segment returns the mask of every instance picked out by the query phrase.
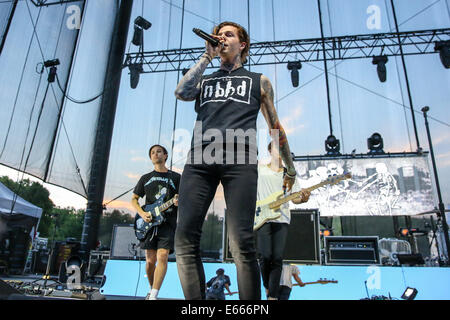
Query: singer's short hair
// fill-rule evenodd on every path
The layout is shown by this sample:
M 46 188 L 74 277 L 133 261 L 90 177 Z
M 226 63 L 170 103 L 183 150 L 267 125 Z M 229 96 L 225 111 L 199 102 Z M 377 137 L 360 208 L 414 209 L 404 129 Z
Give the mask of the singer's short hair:
M 220 29 L 225 26 L 229 25 L 229 26 L 237 27 L 238 31 L 239 40 L 246 43 L 245 47 L 241 53 L 241 60 L 244 65 L 247 61 L 247 57 L 249 53 L 250 43 L 250 38 L 245 28 L 238 24 L 233 22 L 227 21 L 225 21 L 214 27 L 213 32 L 214 35 L 217 35 Z

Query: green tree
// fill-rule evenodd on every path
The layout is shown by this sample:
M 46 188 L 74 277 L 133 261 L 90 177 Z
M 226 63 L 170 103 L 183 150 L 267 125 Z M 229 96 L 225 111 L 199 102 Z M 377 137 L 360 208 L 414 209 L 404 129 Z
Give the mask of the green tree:
M 222 243 L 223 223 L 222 219 L 214 213 L 206 215 L 206 219 L 203 225 L 201 242 L 200 243 L 200 249 L 204 251 L 208 250 L 209 251 L 213 250 L 218 252 L 222 247 Z
M 102 216 L 100 220 L 100 224 L 99 228 L 98 239 L 101 242 L 103 246 L 110 247 L 112 236 L 113 226 L 116 224 L 133 224 L 135 218 L 126 213 L 120 211 L 115 209 L 111 212 L 105 212 Z
M 38 182 L 32 182 L 28 179 L 26 179 L 16 182 L 5 176 L 0 177 L 0 182 L 24 199 L 33 204 L 39 207 L 43 210 L 38 230 L 41 237 L 49 237 L 51 230 L 51 214 L 54 207 L 53 203 L 49 197 L 50 193 L 43 185 Z
M 60 208 L 58 207 L 53 209 L 52 213 L 53 213 L 52 219 L 50 225 L 50 237 L 52 232 L 55 230 L 55 240 L 59 241 L 63 241 L 69 238 L 74 238 L 77 240 L 81 240 L 81 237 L 84 220 L 84 210 L 77 210 L 73 207 L 65 208 Z M 56 229 L 54 228 L 56 223 Z

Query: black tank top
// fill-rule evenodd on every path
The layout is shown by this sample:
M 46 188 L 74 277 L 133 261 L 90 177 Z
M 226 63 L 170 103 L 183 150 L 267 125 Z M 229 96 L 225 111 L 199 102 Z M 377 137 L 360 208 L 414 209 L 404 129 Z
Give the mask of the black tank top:
M 222 70 L 219 70 L 209 75 L 203 76 L 201 82 L 201 90 L 196 100 L 195 109 L 197 113 L 197 118 L 191 145 L 191 151 L 196 147 L 204 148 L 212 143 L 220 143 L 238 145 L 244 143 L 247 150 L 250 146 L 254 146 L 256 151 L 256 124 L 260 106 L 261 95 L 260 82 L 261 74 L 250 72 L 241 67 L 230 72 Z M 210 137 L 211 135 L 215 137 L 220 133 L 222 137 L 222 141 L 216 141 Z M 244 136 L 243 141 L 240 137 Z

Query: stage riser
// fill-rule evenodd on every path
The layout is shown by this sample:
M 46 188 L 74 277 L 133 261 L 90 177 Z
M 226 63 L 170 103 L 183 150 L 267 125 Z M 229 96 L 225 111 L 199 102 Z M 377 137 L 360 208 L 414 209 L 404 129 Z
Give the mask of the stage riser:
M 358 300 L 367 297 L 365 281 L 367 281 L 369 296 L 391 296 L 399 299 L 407 286 L 418 289 L 416 300 L 450 300 L 450 292 L 448 286 L 450 279 L 450 268 L 408 267 L 356 266 L 305 266 L 299 265 L 300 275 L 303 282 L 311 282 L 324 278 L 337 280 L 338 283 L 308 285 L 302 288 L 297 286 L 293 288 L 290 299 L 295 300 Z M 105 270 L 106 281 L 101 290 L 102 295 L 124 296 L 141 298 L 147 295 L 149 287 L 145 271 L 145 261 L 119 260 L 108 260 Z M 184 299 L 175 262 L 169 262 L 168 270 L 162 287 L 159 294 L 160 298 Z M 205 274 L 207 280 L 214 276 L 218 267 L 223 268 L 231 280 L 231 291 L 237 291 L 236 269 L 233 263 L 204 263 Z M 238 294 L 227 298 L 227 300 L 238 300 Z M 261 294 L 264 299 L 265 295 L 263 288 Z

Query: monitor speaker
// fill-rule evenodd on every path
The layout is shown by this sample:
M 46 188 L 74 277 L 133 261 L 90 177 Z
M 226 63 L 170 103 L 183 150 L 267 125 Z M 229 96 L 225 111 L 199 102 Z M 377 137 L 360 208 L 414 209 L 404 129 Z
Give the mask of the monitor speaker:
M 109 259 L 124 260 L 133 260 L 137 259 L 141 260 L 145 260 L 145 250 L 140 249 L 139 245 L 140 243 L 135 234 L 134 229 L 132 224 L 120 224 L 113 226 L 113 231 L 112 235 L 110 256 Z

